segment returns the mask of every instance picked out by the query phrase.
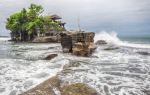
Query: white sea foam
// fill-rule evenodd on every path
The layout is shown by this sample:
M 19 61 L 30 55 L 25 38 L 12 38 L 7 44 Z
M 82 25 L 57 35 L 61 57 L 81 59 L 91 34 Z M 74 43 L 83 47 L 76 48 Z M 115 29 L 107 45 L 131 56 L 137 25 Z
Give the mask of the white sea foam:
M 0 37 L 0 41 L 6 41 L 10 40 L 10 37 Z
M 60 45 L 56 44 L 17 44 L 14 46 L 13 44 L 11 49 L 6 52 L 9 52 L 9 56 L 13 54 L 13 58 L 9 57 L 4 58 L 0 58 L 0 95 L 10 95 L 8 94 L 14 95 L 18 95 L 18 94 L 31 88 L 34 87 L 45 80 L 55 75 L 62 70 L 64 65 L 69 63 L 69 60 L 58 57 L 54 58 L 53 60 L 49 61 L 39 60 L 45 57 L 47 55 L 53 53 L 57 53 L 54 51 L 57 51 L 59 55 L 59 53 L 57 49 L 58 45 L 60 48 Z M 41 56 L 41 58 L 38 57 Z M 54 47 L 53 49 L 51 48 Z M 50 48 L 52 49 L 47 49 Z
M 150 71 L 150 56 L 141 55 L 135 52 L 140 51 L 144 51 L 149 52 L 150 50 L 149 48 L 145 49 L 146 48 L 137 47 L 135 48 L 127 45 L 118 38 L 116 33 L 108 33 L 104 32 L 98 34 L 95 39 L 95 41 L 100 39 L 105 40 L 111 45 L 115 45 L 120 47 L 120 49 L 110 51 L 104 50 L 98 48 L 92 56 L 98 56 L 90 58 L 73 56 L 70 54 L 64 54 L 62 53 L 60 44 L 31 44 L 27 43 L 21 44 L 12 44 L 6 43 L 9 45 L 1 45 L 8 48 L 4 49 L 0 49 L 1 51 L 5 51 L 4 53 L 10 55 L 8 56 L 0 58 L 0 95 L 18 94 L 31 88 L 37 85 L 47 79 L 55 75 L 62 70 L 65 64 L 69 64 L 73 61 L 81 64 L 78 66 L 70 66 L 65 73 L 59 73 L 60 77 L 64 83 L 70 83 L 68 84 L 80 82 L 88 84 L 94 88 L 100 93 L 107 95 L 132 95 L 132 93 L 136 95 L 144 95 L 144 90 L 150 90 L 150 75 L 149 77 Z M 58 55 L 57 57 L 49 61 L 40 60 L 51 53 L 57 53 Z M 56 93 L 60 93 L 55 88 Z
M 109 32 L 104 31 L 96 33 L 94 40 L 96 42 L 99 40 L 103 40 L 107 42 L 109 45 L 113 45 L 114 47 L 114 45 L 119 46 L 131 47 L 138 48 L 150 48 L 150 45 L 148 44 L 143 44 L 133 43 L 125 41 L 121 41 L 117 36 L 117 33 L 113 31 L 114 32 Z

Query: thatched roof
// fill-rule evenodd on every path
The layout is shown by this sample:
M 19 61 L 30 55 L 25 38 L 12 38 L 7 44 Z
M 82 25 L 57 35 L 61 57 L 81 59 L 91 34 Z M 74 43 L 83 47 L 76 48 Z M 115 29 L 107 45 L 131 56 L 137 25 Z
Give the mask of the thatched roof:
M 54 19 L 62 19 L 60 16 L 56 15 L 51 15 L 51 18 Z

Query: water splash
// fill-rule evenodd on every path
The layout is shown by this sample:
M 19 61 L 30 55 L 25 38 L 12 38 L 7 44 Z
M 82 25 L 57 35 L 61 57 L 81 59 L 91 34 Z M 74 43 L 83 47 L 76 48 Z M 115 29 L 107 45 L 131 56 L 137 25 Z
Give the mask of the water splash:
M 150 48 L 150 45 L 148 44 L 133 43 L 125 41 L 121 41 L 117 35 L 119 35 L 114 31 L 111 32 L 104 31 L 96 33 L 94 40 L 96 42 L 99 40 L 103 40 L 107 42 L 109 44 L 107 45 L 120 46 L 128 47 L 141 48 Z

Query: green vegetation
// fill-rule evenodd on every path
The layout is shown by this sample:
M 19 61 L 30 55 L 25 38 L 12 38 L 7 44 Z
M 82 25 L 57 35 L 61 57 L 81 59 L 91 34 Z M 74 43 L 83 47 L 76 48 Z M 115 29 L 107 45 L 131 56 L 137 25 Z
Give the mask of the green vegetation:
M 53 28 L 54 29 L 57 31 L 61 31 L 62 29 L 62 27 L 60 26 L 58 21 L 53 21 L 51 18 L 51 16 L 42 16 L 42 12 L 44 11 L 42 7 L 43 6 L 33 4 L 32 3 L 27 11 L 24 7 L 21 11 L 11 15 L 7 20 L 6 24 L 6 28 L 11 31 L 11 36 L 12 40 L 17 41 L 30 41 L 34 39 L 38 34 L 42 34 L 46 32 L 47 31 L 48 31 Z

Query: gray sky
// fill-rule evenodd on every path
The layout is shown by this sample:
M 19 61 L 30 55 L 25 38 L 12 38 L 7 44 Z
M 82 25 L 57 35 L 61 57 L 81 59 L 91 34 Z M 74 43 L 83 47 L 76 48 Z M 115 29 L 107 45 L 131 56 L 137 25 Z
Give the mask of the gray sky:
M 115 31 L 123 35 L 137 34 L 141 35 L 141 34 L 150 36 L 150 0 L 0 0 L 0 35 L 8 35 L 9 31 L 5 29 L 5 25 L 6 19 L 10 15 L 16 12 L 21 10 L 22 7 L 28 8 L 31 3 L 40 4 L 44 7 L 45 11 L 44 14 L 48 14 L 48 15 L 52 14 L 56 14 L 60 15 L 67 24 L 66 25 L 67 29 L 77 29 L 77 19 L 80 18 L 80 20 L 81 28 L 88 31 L 92 31 L 97 32 L 105 30 L 108 31 Z

